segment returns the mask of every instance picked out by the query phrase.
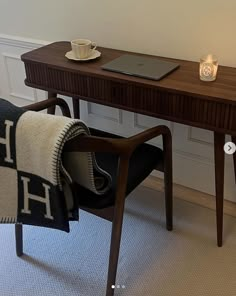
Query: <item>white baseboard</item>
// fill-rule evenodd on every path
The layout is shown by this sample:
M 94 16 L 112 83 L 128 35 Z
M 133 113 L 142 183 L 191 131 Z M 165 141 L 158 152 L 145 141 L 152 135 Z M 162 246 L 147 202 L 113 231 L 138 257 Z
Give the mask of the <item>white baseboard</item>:
M 173 187 L 174 198 L 178 198 L 201 206 L 204 207 L 214 210 L 216 209 L 215 200 L 215 196 L 208 194 L 189 188 L 176 184 L 174 184 Z M 163 180 L 157 177 L 153 176 L 149 176 L 142 184 L 144 186 L 157 191 L 164 192 L 164 189 Z M 224 214 L 230 215 L 234 217 L 236 217 L 236 203 L 229 201 L 225 200 L 224 203 Z

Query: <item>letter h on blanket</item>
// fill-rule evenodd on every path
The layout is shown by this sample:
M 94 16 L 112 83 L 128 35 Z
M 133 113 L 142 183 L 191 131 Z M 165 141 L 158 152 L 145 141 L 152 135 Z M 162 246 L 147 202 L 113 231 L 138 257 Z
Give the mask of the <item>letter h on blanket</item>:
M 13 125 L 13 122 L 8 120 L 4 120 L 6 121 L 4 122 L 6 127 L 5 131 L 6 137 L 4 138 L 0 138 L 0 144 L 2 144 L 6 146 L 6 157 L 4 159 L 6 162 L 13 163 L 13 159 L 11 158 L 10 141 L 10 129 Z
M 29 186 L 30 180 L 29 178 L 21 177 L 22 182 L 23 180 L 24 196 L 24 208 L 20 211 L 23 213 L 27 214 L 31 214 L 31 212 L 29 208 L 29 199 L 30 199 L 43 203 L 45 203 L 46 207 L 46 213 L 44 216 L 45 218 L 54 220 L 54 218 L 51 214 L 50 200 L 50 196 L 49 192 L 50 188 L 47 184 L 42 183 L 43 188 L 44 186 L 45 192 L 45 197 L 43 197 L 35 195 L 29 193 Z

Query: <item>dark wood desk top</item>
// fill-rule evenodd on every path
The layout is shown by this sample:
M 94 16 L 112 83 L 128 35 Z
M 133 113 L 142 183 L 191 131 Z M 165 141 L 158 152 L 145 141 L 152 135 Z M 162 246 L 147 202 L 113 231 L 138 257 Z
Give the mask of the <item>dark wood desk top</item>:
M 85 100 L 134 112 L 202 128 L 227 134 L 236 135 L 236 68 L 219 66 L 217 80 L 213 82 L 202 82 L 199 78 L 199 63 L 181 60 L 176 60 L 159 57 L 158 58 L 175 61 L 181 64 L 179 68 L 159 81 L 155 81 L 107 71 L 100 69 L 102 65 L 128 52 L 113 49 L 99 48 L 102 54 L 100 58 L 85 62 L 77 62 L 69 60 L 65 57 L 66 52 L 71 50 L 70 42 L 56 42 L 32 51 L 22 55 L 26 71 L 26 85 L 45 90 L 51 93 L 66 95 L 75 98 L 81 98 Z
M 128 52 L 119 50 L 105 48 L 99 47 L 98 50 L 103 54 L 98 59 L 85 62 L 76 62 L 69 60 L 65 57 L 65 53 L 71 49 L 70 42 L 56 42 L 22 55 L 22 60 L 25 62 L 31 62 L 47 64 L 56 69 L 69 69 L 72 71 L 83 74 L 107 79 L 108 78 L 115 81 L 119 81 L 123 83 L 130 83 L 148 87 L 153 87 L 172 92 L 172 91 L 187 95 L 192 95 L 203 98 L 208 100 L 221 101 L 221 102 L 226 100 L 230 103 L 236 105 L 236 68 L 227 67 L 219 65 L 217 79 L 213 82 L 202 82 L 199 78 L 199 63 L 195 62 L 157 57 L 166 60 L 170 60 L 178 62 L 181 67 L 166 77 L 159 81 L 155 81 L 107 71 L 101 69 L 101 65 L 102 65 Z M 131 54 L 142 55 L 136 53 Z

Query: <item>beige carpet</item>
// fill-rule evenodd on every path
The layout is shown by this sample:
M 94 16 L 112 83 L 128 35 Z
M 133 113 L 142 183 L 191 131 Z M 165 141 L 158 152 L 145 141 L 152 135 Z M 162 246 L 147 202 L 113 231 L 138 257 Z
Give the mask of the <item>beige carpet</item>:
M 170 232 L 165 230 L 164 205 L 162 194 L 146 188 L 140 187 L 127 202 L 125 215 L 117 281 L 120 286 L 114 295 L 140 296 L 236 296 L 236 218 L 225 216 L 224 221 L 224 246 L 220 248 L 216 247 L 215 212 L 177 199 L 174 206 L 174 231 Z M 59 231 L 25 226 L 24 233 L 24 248 L 25 254 L 20 260 L 15 254 L 14 225 L 0 225 L 0 296 L 9 296 L 13 295 L 22 296 L 42 295 L 75 296 L 104 296 L 105 292 L 108 254 L 111 223 L 81 212 L 81 223 L 71 222 L 71 233 L 67 234 Z

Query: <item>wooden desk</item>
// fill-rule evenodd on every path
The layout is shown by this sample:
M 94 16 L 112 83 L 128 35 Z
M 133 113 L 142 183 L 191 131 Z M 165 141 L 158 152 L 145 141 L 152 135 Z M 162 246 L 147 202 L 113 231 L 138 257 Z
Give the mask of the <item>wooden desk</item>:
M 67 60 L 65 53 L 71 49 L 69 42 L 56 42 L 27 53 L 22 56 L 26 71 L 26 85 L 48 91 L 49 96 L 60 94 L 71 96 L 73 100 L 75 118 L 79 118 L 79 98 L 89 101 L 126 110 L 209 130 L 214 131 L 215 171 L 216 201 L 217 231 L 217 240 L 218 246 L 222 246 L 223 214 L 224 163 L 224 154 L 223 147 L 225 143 L 225 134 L 231 134 L 232 141 L 236 142 L 236 68 L 219 66 L 217 80 L 209 83 L 200 81 L 198 72 L 199 64 L 194 62 L 175 60 L 180 64 L 180 68 L 160 81 L 154 81 L 101 70 L 102 65 L 120 56 L 127 52 L 99 47 L 102 55 L 99 59 L 87 62 L 79 63 Z M 236 165 L 236 158 L 234 154 L 234 162 Z

